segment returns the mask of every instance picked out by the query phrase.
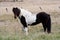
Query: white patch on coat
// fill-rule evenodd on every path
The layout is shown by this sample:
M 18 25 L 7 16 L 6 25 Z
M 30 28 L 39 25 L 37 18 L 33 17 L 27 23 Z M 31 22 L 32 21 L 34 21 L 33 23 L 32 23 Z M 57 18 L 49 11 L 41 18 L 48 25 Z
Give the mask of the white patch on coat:
M 25 27 L 24 30 L 26 33 L 27 36 L 28 34 L 28 27 Z
M 20 17 L 21 16 L 23 15 L 25 17 L 26 21 L 27 24 L 31 24 L 36 21 L 36 14 L 32 14 L 30 11 L 24 9 L 20 9 L 21 11 Z

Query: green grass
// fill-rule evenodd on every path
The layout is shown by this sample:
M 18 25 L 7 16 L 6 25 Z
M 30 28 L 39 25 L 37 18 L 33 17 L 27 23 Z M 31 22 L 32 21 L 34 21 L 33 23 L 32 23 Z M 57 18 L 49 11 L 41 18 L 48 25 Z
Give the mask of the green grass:
M 44 34 L 36 33 L 34 34 L 29 34 L 28 36 L 24 35 L 21 35 L 23 36 L 16 34 L 18 35 L 14 34 L 16 35 L 11 35 L 9 36 L 10 35 L 6 35 L 4 36 L 5 35 L 2 36 L 1 34 L 0 39 L 1 40 L 60 40 L 60 34 L 59 33 L 57 34 Z
M 48 34 L 49 33 L 44 33 L 43 30 L 43 28 L 41 24 L 39 24 L 35 26 L 31 26 L 29 29 L 29 35 L 27 37 L 25 34 L 22 30 L 19 23 L 18 22 L 18 21 L 13 18 L 13 15 L 2 15 L 4 16 L 0 16 L 0 22 L 1 22 L 5 23 L 3 24 L 0 23 L 1 24 L 0 27 L 0 40 L 60 40 L 60 24 L 56 23 L 52 23 L 52 33 Z M 57 18 L 54 14 L 52 15 Z M 58 17 L 59 17 L 59 16 L 58 15 Z M 52 19 L 53 19 L 53 18 L 52 17 Z

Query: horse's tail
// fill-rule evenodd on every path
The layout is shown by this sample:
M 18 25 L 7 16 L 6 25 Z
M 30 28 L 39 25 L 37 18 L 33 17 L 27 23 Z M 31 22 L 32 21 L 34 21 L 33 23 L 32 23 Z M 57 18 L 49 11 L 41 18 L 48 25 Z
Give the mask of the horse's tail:
M 51 33 L 51 18 L 49 14 L 49 18 L 47 22 L 47 32 L 50 33 Z

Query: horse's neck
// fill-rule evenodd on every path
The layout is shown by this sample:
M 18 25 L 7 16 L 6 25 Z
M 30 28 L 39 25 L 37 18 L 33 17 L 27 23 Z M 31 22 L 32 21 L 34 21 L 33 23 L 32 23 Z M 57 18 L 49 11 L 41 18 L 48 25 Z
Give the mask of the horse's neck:
M 33 14 L 29 11 L 24 9 L 21 9 L 21 15 L 26 16 L 31 16 Z

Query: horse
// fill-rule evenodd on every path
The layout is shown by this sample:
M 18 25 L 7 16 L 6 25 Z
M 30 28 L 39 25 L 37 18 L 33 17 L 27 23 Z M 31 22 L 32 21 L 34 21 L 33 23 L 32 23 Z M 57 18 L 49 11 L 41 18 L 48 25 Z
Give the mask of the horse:
M 36 14 L 33 14 L 29 11 L 22 8 L 13 7 L 12 11 L 13 11 L 14 16 L 15 20 L 17 17 L 21 22 L 22 26 L 23 24 L 24 32 L 25 30 L 27 36 L 28 32 L 28 26 L 31 26 L 36 25 L 40 23 L 42 23 L 44 31 L 45 33 L 47 30 L 47 33 L 51 33 L 51 19 L 50 15 L 45 12 L 40 12 Z

